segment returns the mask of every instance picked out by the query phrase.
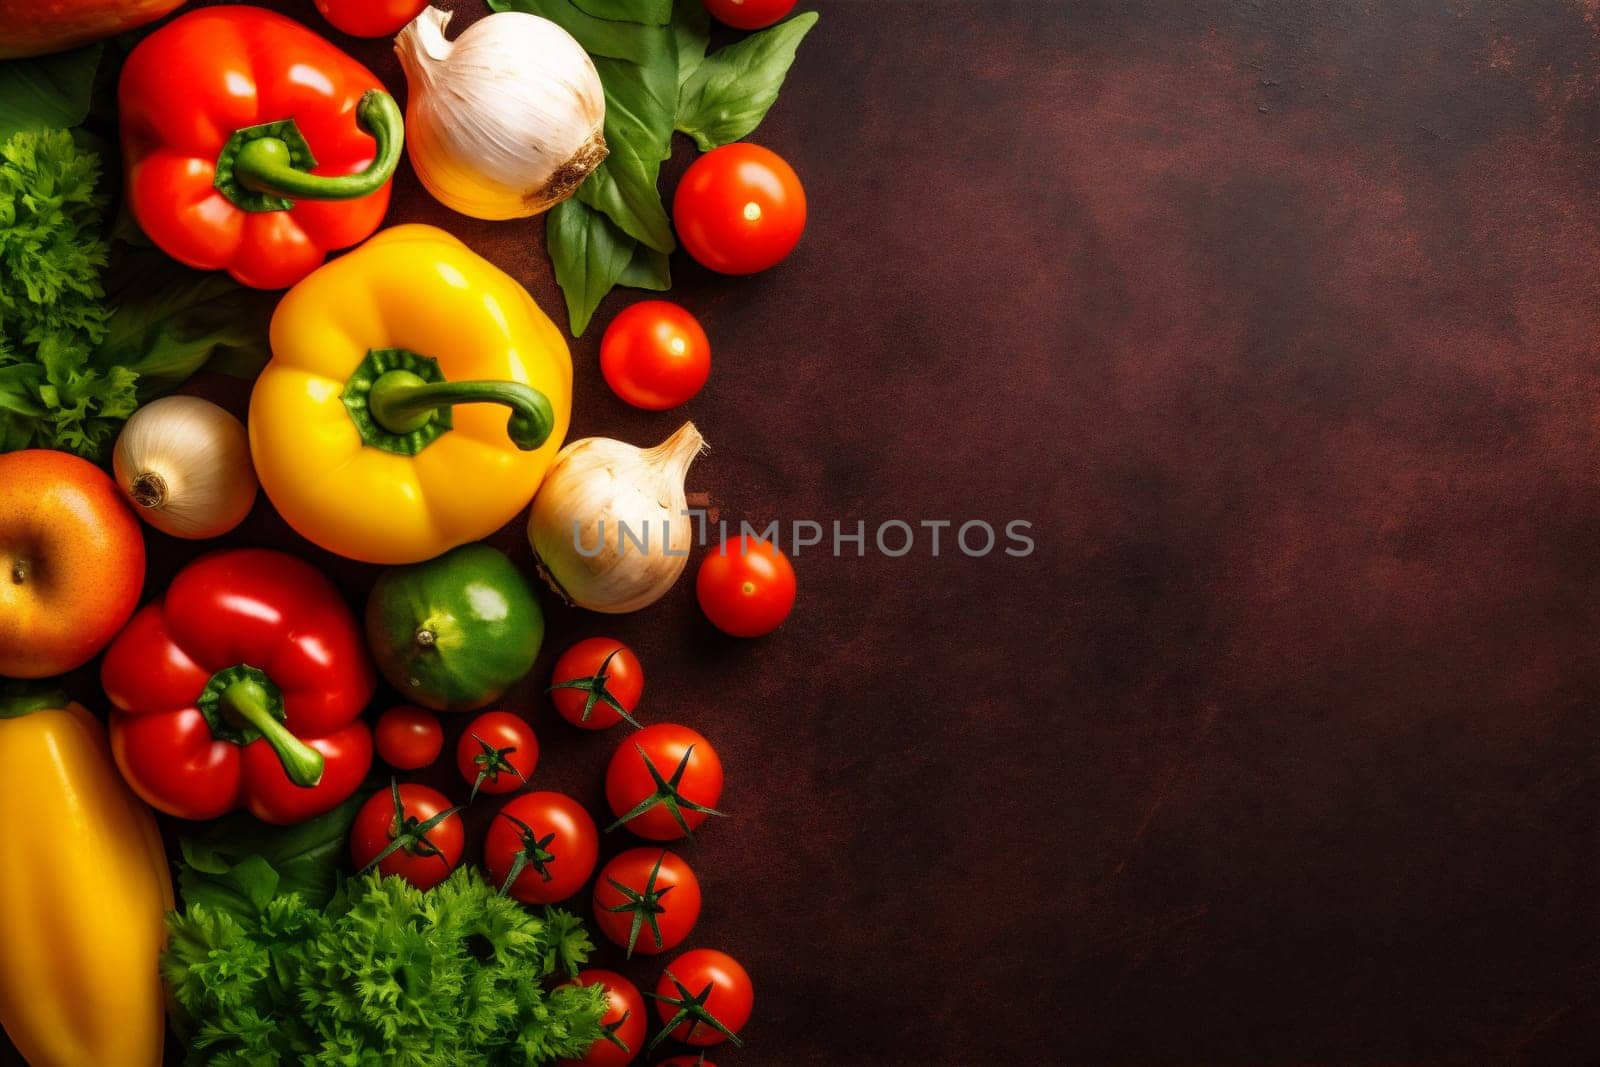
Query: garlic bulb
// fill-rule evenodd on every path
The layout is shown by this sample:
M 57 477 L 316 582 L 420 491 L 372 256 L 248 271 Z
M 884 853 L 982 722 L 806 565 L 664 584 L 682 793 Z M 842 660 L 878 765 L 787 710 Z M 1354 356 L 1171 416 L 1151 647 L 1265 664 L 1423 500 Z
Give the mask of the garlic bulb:
M 594 64 L 582 47 L 556 23 L 524 12 L 497 12 L 477 21 L 451 43 L 443 34 L 452 14 L 430 6 L 396 36 L 395 46 L 409 83 L 405 138 L 413 167 L 429 193 L 448 207 L 475 218 L 497 220 L 532 216 L 568 198 L 608 154 L 603 134 L 605 98 Z
M 193 396 L 170 396 L 140 407 L 128 421 L 116 441 L 112 467 L 119 487 L 143 519 L 160 531 L 180 538 L 197 539 L 216 537 L 236 527 L 252 509 L 258 488 L 244 426 L 237 418 L 213 403 Z
M 684 481 L 688 468 L 704 446 L 704 439 L 692 423 L 687 422 L 661 445 L 647 450 L 608 438 L 587 438 L 568 444 L 560 453 L 535 496 L 527 533 L 545 579 L 568 601 L 597 612 L 624 613 L 644 608 L 662 597 L 683 572 L 693 539 L 694 519 L 687 511 Z

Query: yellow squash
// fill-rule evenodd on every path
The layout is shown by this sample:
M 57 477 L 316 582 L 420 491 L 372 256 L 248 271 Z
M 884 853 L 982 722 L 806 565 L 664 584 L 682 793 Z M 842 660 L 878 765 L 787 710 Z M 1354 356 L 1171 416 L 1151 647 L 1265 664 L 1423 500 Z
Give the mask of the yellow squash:
M 560 332 L 518 282 L 440 229 L 414 224 L 391 228 L 304 278 L 283 298 L 270 325 L 272 360 L 256 380 L 248 419 L 252 456 L 262 487 L 282 516 L 301 536 L 345 557 L 386 564 L 419 562 L 493 533 L 527 506 L 560 448 L 568 426 L 572 385 L 571 355 Z
M 0 862 L 0 1024 L 31 1067 L 159 1067 L 164 1031 L 164 996 L 158 967 L 164 936 L 164 914 L 174 903 L 164 850 L 152 814 L 126 787 L 111 757 L 105 727 L 80 706 L 40 707 L 46 700 L 0 702 L 0 810 L 12 813 Z

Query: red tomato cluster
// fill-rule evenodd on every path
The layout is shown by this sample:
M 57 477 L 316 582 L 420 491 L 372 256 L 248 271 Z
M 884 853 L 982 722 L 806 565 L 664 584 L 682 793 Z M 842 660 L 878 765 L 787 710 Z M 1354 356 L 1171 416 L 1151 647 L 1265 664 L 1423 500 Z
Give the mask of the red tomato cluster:
M 635 716 L 644 691 L 644 669 L 633 651 L 617 640 L 594 636 L 569 646 L 555 661 L 549 692 L 558 715 L 577 728 L 598 732 L 624 722 L 635 729 L 614 751 L 605 776 L 605 794 L 614 820 L 605 830 L 625 829 L 653 843 L 686 839 L 719 811 L 724 767 L 711 741 L 687 726 L 667 722 L 642 726 Z M 538 765 L 539 743 L 529 723 L 506 710 L 478 713 L 460 734 L 455 749 L 456 772 L 476 796 L 511 794 L 489 822 L 481 862 L 500 892 L 529 905 L 558 904 L 578 894 L 596 873 L 601 830 L 578 800 L 554 791 L 526 791 Z M 685 858 L 659 845 L 626 849 L 607 861 L 593 881 L 592 905 L 597 927 L 626 957 L 663 955 L 679 949 L 690 938 L 702 910 L 701 882 Z M 353 822 L 350 854 L 358 867 L 405 878 L 423 890 L 439 884 L 461 863 L 465 849 L 464 806 L 425 784 L 395 782 L 366 801 Z M 749 975 L 738 962 L 721 952 L 694 948 L 666 965 L 653 992 L 661 1027 L 648 1050 L 669 1038 L 698 1047 L 734 1040 L 750 1016 L 754 996 Z M 603 1035 L 573 1067 L 617 1067 L 632 1062 L 645 1047 L 647 1015 L 642 994 L 629 980 L 610 970 L 591 969 L 574 979 L 578 985 L 603 985 L 609 999 Z M 377 751 L 396 769 L 419 769 L 437 760 L 443 748 L 443 731 L 433 713 L 397 705 L 378 718 Z

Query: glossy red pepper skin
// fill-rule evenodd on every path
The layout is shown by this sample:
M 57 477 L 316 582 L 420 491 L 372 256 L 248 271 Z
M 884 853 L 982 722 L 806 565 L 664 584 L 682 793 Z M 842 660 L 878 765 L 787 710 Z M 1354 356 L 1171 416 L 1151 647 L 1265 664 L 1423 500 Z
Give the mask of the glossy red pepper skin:
M 189 565 L 174 578 L 163 599 L 142 608 L 106 652 L 101 679 L 115 709 L 109 721 L 113 755 L 129 785 L 151 806 L 184 819 L 211 819 L 243 806 L 264 822 L 290 825 L 335 807 L 359 787 L 372 763 L 371 729 L 359 717 L 375 689 L 375 674 L 355 617 L 332 584 L 309 564 L 281 552 L 257 548 L 214 552 Z M 214 679 L 243 666 L 255 669 L 281 696 L 282 724 L 293 738 L 321 755 L 321 780 L 304 787 L 292 781 L 277 750 L 264 736 L 242 742 L 221 737 L 201 709 L 203 693 Z
M 119 83 L 120 120 L 129 204 L 140 227 L 163 251 L 196 269 L 227 269 L 241 284 L 270 289 L 289 287 L 323 263 L 329 251 L 357 244 L 377 230 L 388 207 L 391 183 L 387 180 L 368 195 L 346 200 L 298 199 L 287 210 L 244 210 L 213 185 L 219 158 L 235 131 L 292 118 L 316 160 L 314 175 L 354 175 L 373 164 L 378 143 L 358 125 L 356 110 L 366 92 L 383 88 L 372 72 L 300 23 L 254 6 L 218 6 L 187 13 L 148 36 L 128 56 Z

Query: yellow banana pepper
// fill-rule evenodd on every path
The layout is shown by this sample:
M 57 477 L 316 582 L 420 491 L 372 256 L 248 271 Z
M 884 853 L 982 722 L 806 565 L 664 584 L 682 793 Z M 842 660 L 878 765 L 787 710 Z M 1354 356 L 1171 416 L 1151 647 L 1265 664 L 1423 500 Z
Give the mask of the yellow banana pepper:
M 128 789 L 113 763 L 104 726 L 81 707 L 45 698 L 0 704 L 0 810 L 18 813 L 6 830 L 7 859 L 0 863 L 0 1024 L 31 1067 L 158 1067 L 162 1060 L 165 1004 L 158 960 L 165 938 L 164 914 L 173 907 L 172 887 L 162 844 L 151 812 Z
M 489 535 L 514 517 L 533 496 L 565 438 L 570 416 L 572 371 L 563 335 L 517 282 L 444 231 L 424 225 L 404 225 L 385 230 L 354 251 L 321 267 L 290 290 L 275 311 L 270 333 L 273 358 L 258 379 L 250 403 L 249 433 L 256 471 L 269 498 L 293 529 L 324 548 L 353 559 L 386 564 L 417 562 Z

